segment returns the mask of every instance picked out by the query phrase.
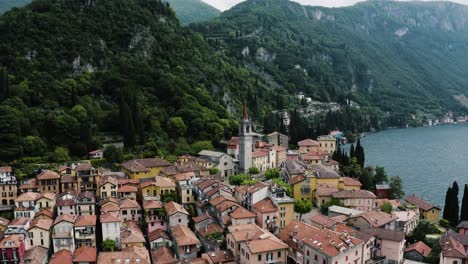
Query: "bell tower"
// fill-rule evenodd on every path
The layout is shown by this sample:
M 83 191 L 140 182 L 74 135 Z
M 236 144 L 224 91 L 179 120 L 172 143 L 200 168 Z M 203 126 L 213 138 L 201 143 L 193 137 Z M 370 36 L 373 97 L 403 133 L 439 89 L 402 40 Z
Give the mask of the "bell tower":
M 252 124 L 248 116 L 247 110 L 245 104 L 243 106 L 243 118 L 239 126 L 239 173 L 247 173 L 252 166 L 252 153 L 253 139 Z

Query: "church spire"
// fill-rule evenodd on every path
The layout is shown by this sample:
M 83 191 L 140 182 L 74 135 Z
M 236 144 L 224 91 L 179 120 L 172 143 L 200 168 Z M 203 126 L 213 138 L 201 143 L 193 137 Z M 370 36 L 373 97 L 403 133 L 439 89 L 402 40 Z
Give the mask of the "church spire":
M 249 120 L 248 116 L 247 107 L 246 109 L 246 105 L 244 102 L 243 107 L 243 120 L 245 121 Z

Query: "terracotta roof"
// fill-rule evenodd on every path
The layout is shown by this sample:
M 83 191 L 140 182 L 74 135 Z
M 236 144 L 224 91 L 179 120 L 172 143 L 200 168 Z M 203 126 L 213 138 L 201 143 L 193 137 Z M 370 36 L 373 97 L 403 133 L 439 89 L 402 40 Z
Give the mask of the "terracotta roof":
M 91 165 L 93 164 L 89 163 L 82 163 L 80 164 L 76 167 L 77 172 L 78 171 L 88 171 L 96 169 Z
M 189 161 L 183 164 L 172 165 L 168 167 L 167 167 L 161 171 L 161 174 L 171 176 L 176 175 L 181 173 L 194 172 L 204 171 L 208 171 L 209 169 L 200 165 L 199 165 L 193 161 Z
M 303 147 L 308 147 L 312 146 L 317 147 L 320 145 L 319 142 L 316 141 L 311 139 L 307 139 L 300 141 L 298 143 L 297 142 L 298 146 Z
M 259 212 L 264 213 L 274 212 L 278 211 L 278 209 L 277 207 L 270 198 L 266 198 L 256 203 L 252 206 L 252 209 Z
M 332 194 L 339 191 L 338 188 L 324 184 L 318 184 L 316 190 L 316 195 L 319 196 L 332 196 Z
M 52 201 L 55 201 L 56 195 L 55 193 L 45 192 L 46 193 L 41 193 L 42 197 L 40 198 L 45 198 Z
M 121 201 L 119 206 L 120 208 L 120 209 L 137 208 L 141 208 L 139 204 L 135 201 L 130 199 L 125 199 Z
M 442 239 L 440 243 L 441 245 L 441 252 L 442 256 L 446 257 L 459 258 L 466 258 L 467 256 L 466 252 L 463 245 L 457 240 L 451 237 L 447 237 L 447 238 Z
M 60 179 L 60 175 L 57 172 L 49 170 L 45 170 L 38 174 L 36 178 L 39 180 L 56 179 Z
M 141 229 L 137 221 L 126 221 L 123 226 L 121 230 L 121 237 L 122 243 L 145 243 L 145 239 Z
M 205 220 L 209 219 L 213 219 L 213 217 L 207 213 L 203 213 L 205 214 L 202 214 L 196 217 L 195 217 L 191 219 L 195 222 L 193 223 L 199 223 Z
M 405 252 L 413 251 L 414 250 L 424 257 L 428 257 L 432 249 L 423 242 L 421 241 L 420 241 L 408 246 L 405 250 Z
M 405 233 L 403 232 L 397 231 L 381 228 L 372 228 L 370 229 L 363 230 L 361 231 L 366 233 L 371 234 L 376 237 L 383 240 L 389 240 L 399 242 L 403 241 L 405 238 Z
M 77 181 L 76 177 L 73 176 L 69 174 L 66 174 L 62 175 L 60 182 L 63 183 L 73 183 L 77 182 Z
M 255 218 L 255 214 L 254 214 L 243 207 L 240 206 L 235 209 L 235 210 L 230 213 L 230 217 L 236 219 L 253 218 Z
M 216 223 L 212 223 L 207 225 L 206 224 L 205 228 L 200 228 L 202 229 L 197 230 L 200 234 L 201 236 L 205 237 L 210 234 L 219 232 L 223 232 L 223 228 L 218 224 Z
M 115 260 L 121 259 L 121 264 L 151 264 L 150 259 L 149 253 L 147 249 L 143 247 L 134 246 L 130 246 L 122 249 L 121 251 L 111 252 L 100 252 L 99 254 L 97 263 L 119 263 Z
M 247 243 L 246 244 L 251 253 L 256 254 L 266 252 L 288 249 L 288 245 L 286 244 L 277 237 L 271 233 L 266 231 L 265 233 L 261 235 L 257 238 L 253 240 L 251 240 Z
M 290 180 L 290 184 L 293 185 L 306 179 L 306 177 L 302 175 L 297 176 L 293 177 Z
M 188 227 L 180 225 L 177 225 L 172 228 L 172 235 L 178 246 L 199 245 L 201 244 L 197 237 L 195 235 Z
M 430 203 L 426 201 L 421 198 L 414 195 L 412 195 L 405 198 L 405 201 L 415 206 L 416 206 L 425 211 L 428 211 L 434 208 L 439 209 L 441 209 L 437 206 L 433 205 Z
M 73 254 L 73 262 L 96 262 L 97 258 L 97 251 L 95 247 L 94 247 L 83 246 L 76 249 L 75 250 Z
M 254 185 L 247 187 L 246 192 L 251 194 L 261 190 L 268 187 L 269 185 L 263 182 L 258 182 L 254 184 Z
M 457 226 L 457 228 L 468 228 L 468 221 L 461 221 Z
M 219 185 L 220 182 L 218 180 L 208 179 L 200 179 L 195 185 L 201 190 L 203 190 L 213 185 Z
M 40 246 L 35 246 L 28 250 L 27 250 L 21 258 L 20 264 L 42 264 L 45 259 L 47 259 L 48 255 L 48 248 L 47 248 Z
M 344 185 L 349 186 L 362 186 L 362 185 L 359 180 L 349 177 L 342 177 L 340 180 L 342 181 Z
M 205 258 L 209 258 L 210 263 L 236 263 L 235 260 L 235 258 L 233 254 L 230 250 L 220 250 L 216 251 L 212 251 L 206 252 L 205 257 Z
M 119 178 L 118 183 L 119 186 L 124 185 L 130 184 L 137 185 L 140 183 L 140 179 L 120 179 Z
M 231 200 L 227 200 L 227 199 L 216 205 L 216 210 L 220 212 L 223 212 L 233 207 L 238 207 L 239 205 L 237 201 L 235 202 Z
M 122 164 L 122 167 L 132 172 L 142 172 L 149 171 L 148 167 L 149 168 L 156 167 L 165 167 L 173 165 L 169 162 L 165 160 L 157 158 L 149 158 L 147 159 L 141 159 L 131 160 L 127 161 Z
M 382 199 L 376 199 L 375 202 L 376 207 L 379 207 L 386 203 L 389 203 L 393 206 L 391 207 L 395 207 L 395 208 L 401 205 L 400 200 Z
M 376 196 L 372 192 L 365 190 L 341 190 L 332 194 L 333 197 L 338 199 L 355 198 L 368 198 L 372 199 L 373 197 L 375 200 Z
M 11 173 L 12 171 L 12 167 L 10 166 L 2 166 L 4 167 L 0 167 L 0 173 Z
M 65 249 L 63 249 L 57 252 L 52 255 L 49 261 L 49 264 L 72 264 L 72 253 L 69 251 Z
M 120 211 L 120 207 L 116 204 L 112 202 L 108 202 L 101 206 L 101 207 L 100 211 L 105 213 L 110 212 L 118 212 Z
M 57 206 L 66 206 L 75 205 L 75 200 L 71 199 L 68 199 L 64 200 L 58 200 L 56 203 Z
M 295 160 L 287 160 L 285 163 L 285 167 L 287 171 L 291 174 L 303 174 L 305 171 L 305 166 L 302 162 Z
M 174 176 L 175 180 L 178 181 L 186 181 L 192 179 L 195 175 L 195 173 L 193 172 L 184 172 L 186 173 L 181 173 Z
M 151 252 L 151 256 L 153 264 L 176 264 L 179 262 L 178 259 L 174 258 L 174 254 L 171 248 L 163 247 L 156 250 L 152 250 Z
M 60 222 L 64 221 L 69 222 L 73 224 L 75 223 L 77 216 L 75 215 L 71 215 L 65 214 L 67 215 L 60 215 L 56 217 L 53 223 L 54 226 Z
M 18 217 L 20 218 L 16 218 L 10 221 L 9 226 L 24 226 L 31 222 L 31 219 L 26 217 Z
M 338 224 L 338 222 L 326 216 L 319 214 L 312 216 L 310 219 L 313 224 L 315 223 L 316 224 L 329 229 Z
M 36 219 L 32 221 L 28 230 L 30 230 L 34 228 L 39 228 L 44 230 L 49 231 L 53 223 L 53 220 L 51 219 Z
M 252 152 L 252 158 L 255 158 L 264 156 L 268 156 L 269 154 L 269 152 L 262 151 L 258 150 L 260 151 L 256 151 Z
M 117 185 L 118 184 L 118 180 L 117 178 L 112 176 L 113 175 L 104 175 L 106 176 L 102 176 L 100 182 L 100 186 L 105 185 L 107 183 L 109 183 L 113 185 Z
M 173 187 L 175 188 L 176 187 L 175 183 L 174 183 L 169 179 L 164 177 L 158 176 L 155 177 L 154 185 L 156 186 L 168 188 Z
M 33 189 L 37 188 L 36 181 L 36 180 L 37 179 L 33 178 L 31 179 L 30 179 L 21 183 L 21 186 L 20 184 L 19 189 Z
M 167 233 L 163 229 L 159 229 L 159 228 L 149 233 L 149 240 L 150 242 L 156 240 L 160 238 L 165 238 L 169 240 L 171 240 Z
M 119 193 L 134 193 L 138 192 L 138 188 L 130 185 L 126 185 L 119 187 L 118 190 Z
M 14 201 L 17 202 L 33 201 L 37 201 L 40 197 L 41 199 L 41 194 L 34 192 L 27 192 L 18 196 L 16 200 Z
M 228 226 L 228 230 L 229 232 L 232 236 L 236 243 L 237 242 L 242 242 L 251 240 L 256 239 L 260 236 L 266 232 L 266 231 L 262 229 L 258 226 L 255 224 L 245 224 L 247 225 Z
M 383 227 L 387 224 L 392 222 L 398 219 L 399 218 L 395 216 L 384 212 L 374 211 L 369 211 L 371 212 L 366 212 L 356 217 L 357 218 L 361 217 L 365 219 L 372 227 Z
M 16 235 L 11 235 L 7 237 L 3 238 L 3 239 L 0 243 L 0 248 L 4 249 L 9 248 L 20 248 L 22 243 L 24 243 L 23 235 L 19 235 L 15 234 Z M 12 244 L 9 244 L 10 243 Z
M 93 226 L 94 228 L 96 225 L 96 215 L 81 215 L 80 217 L 79 215 L 76 221 L 74 226 L 77 227 Z
M 10 222 L 11 221 L 3 217 L 0 217 L 0 226 L 8 226 L 8 225 Z
M 42 209 L 37 213 L 35 214 L 34 218 L 38 218 L 40 216 L 46 216 L 50 218 L 51 219 L 53 219 L 53 212 L 47 209 Z
M 161 201 L 147 200 L 149 201 L 144 201 L 143 208 L 146 209 L 159 209 L 164 207 L 164 205 Z
M 80 202 L 84 199 L 91 200 L 91 202 L 94 202 L 96 198 L 95 195 L 95 193 L 91 191 L 82 191 L 82 193 L 81 191 L 77 197 L 78 202 Z
M 314 164 L 309 167 L 315 177 L 322 179 L 338 179 L 341 177 L 340 176 L 336 171 L 331 168 L 327 167 L 323 165 L 317 164 L 319 165 Z
M 121 219 L 119 218 L 117 213 L 107 212 L 109 213 L 107 213 L 100 215 L 100 222 L 103 223 L 117 222 L 121 222 Z
M 166 203 L 165 206 L 166 214 L 169 216 L 171 216 L 177 213 L 181 213 L 184 214 L 189 215 L 189 214 L 185 208 L 181 205 L 177 203 L 171 201 L 171 202 Z

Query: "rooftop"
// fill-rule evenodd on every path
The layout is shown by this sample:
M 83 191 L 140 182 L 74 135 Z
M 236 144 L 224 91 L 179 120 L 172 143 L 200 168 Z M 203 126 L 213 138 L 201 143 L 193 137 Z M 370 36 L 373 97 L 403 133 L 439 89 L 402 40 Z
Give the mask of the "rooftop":
M 201 244 L 197 237 L 195 235 L 188 227 L 180 225 L 177 225 L 172 228 L 172 235 L 178 246 L 199 245 Z
M 432 250 L 430 247 L 423 242 L 421 241 L 419 241 L 406 247 L 405 252 L 413 251 L 413 250 L 417 252 L 421 255 L 427 258 Z
M 52 255 L 49 261 L 49 264 L 72 264 L 72 258 L 73 260 L 72 254 L 70 251 L 63 249 L 59 251 Z
M 80 217 L 79 215 L 76 221 L 74 226 L 77 227 L 82 227 L 91 226 L 95 227 L 96 225 L 96 215 L 81 215 Z
M 341 190 L 332 194 L 333 198 L 341 199 L 354 198 L 374 199 L 377 197 L 372 192 L 365 190 Z
M 405 198 L 406 203 L 407 202 L 415 206 L 416 206 L 425 211 L 431 210 L 433 208 L 440 209 L 439 207 L 432 204 L 426 201 L 421 198 L 414 195 L 411 195 Z
M 177 213 L 181 213 L 186 215 L 190 215 L 189 214 L 185 208 L 181 205 L 172 201 L 165 204 L 166 215 L 171 216 Z
M 73 262 L 96 262 L 97 258 L 97 251 L 95 247 L 81 246 L 83 247 L 76 248 L 73 254 Z

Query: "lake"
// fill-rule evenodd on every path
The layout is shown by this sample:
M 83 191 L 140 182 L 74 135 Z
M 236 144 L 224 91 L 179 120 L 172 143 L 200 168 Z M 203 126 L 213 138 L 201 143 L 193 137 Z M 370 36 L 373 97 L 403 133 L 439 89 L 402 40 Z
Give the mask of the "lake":
M 464 184 L 468 184 L 468 124 L 453 125 L 399 129 L 393 129 L 371 134 L 361 139 L 365 150 L 366 158 L 366 165 L 379 166 L 384 166 L 389 176 L 398 175 L 402 177 L 404 186 L 405 195 L 414 194 L 423 198 L 443 208 L 447 188 L 454 181 L 458 182 L 460 188 L 459 199 L 463 194 Z

